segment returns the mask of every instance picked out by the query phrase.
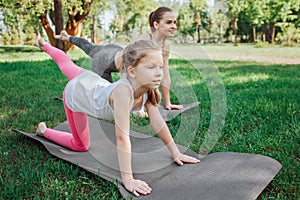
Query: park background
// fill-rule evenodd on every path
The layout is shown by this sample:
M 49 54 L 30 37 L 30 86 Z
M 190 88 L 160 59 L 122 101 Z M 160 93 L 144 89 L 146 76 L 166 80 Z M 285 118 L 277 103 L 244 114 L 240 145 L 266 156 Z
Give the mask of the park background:
M 201 0 L 171 1 L 145 1 L 141 0 L 119 1 L 98 0 L 50 1 L 32 1 L 0 0 L 0 75 L 1 79 L 0 96 L 1 111 L 0 116 L 0 198 L 5 199 L 115 199 L 120 199 L 121 195 L 113 184 L 68 163 L 49 155 L 43 146 L 10 130 L 15 128 L 34 133 L 39 121 L 47 121 L 49 126 L 53 127 L 66 120 L 64 114 L 62 105 L 52 99 L 61 96 L 66 80 L 59 72 L 54 62 L 37 48 L 32 46 L 36 40 L 36 35 L 39 31 L 48 42 L 68 52 L 69 56 L 79 65 L 91 70 L 91 61 L 81 50 L 75 49 L 67 43 L 54 40 L 53 35 L 65 29 L 71 34 L 89 39 L 93 43 L 101 44 L 114 43 L 125 45 L 134 37 L 140 34 L 149 33 L 148 14 L 160 6 L 171 7 L 177 14 L 177 31 L 174 38 L 170 38 L 171 48 L 170 68 L 176 70 L 189 82 L 201 104 L 199 110 L 201 117 L 196 139 L 190 147 L 194 150 L 198 149 L 210 124 L 211 108 L 210 96 L 206 83 L 194 66 L 210 63 L 218 69 L 226 90 L 227 112 L 222 134 L 212 152 L 229 151 L 263 154 L 278 160 L 283 166 L 282 170 L 262 193 L 258 199 L 299 199 L 299 182 L 300 78 L 300 23 L 299 0 L 244 0 L 210 1 Z M 176 134 L 180 117 L 168 122 L 172 134 Z M 199 59 L 204 53 L 209 61 Z M 172 100 L 176 102 L 176 97 L 172 94 Z
M 177 32 L 172 41 L 176 43 L 226 43 L 230 42 L 241 43 L 260 43 L 257 45 L 262 45 L 266 43 L 277 44 L 288 46 L 294 46 L 299 42 L 300 38 L 299 26 L 300 26 L 299 0 L 198 0 L 183 0 L 177 1 L 167 0 L 151 1 L 141 0 L 85 0 L 63 1 L 62 0 L 52 1 L 48 0 L 38 1 L 1 0 L 0 16 L 1 32 L 1 42 L 6 45 L 31 44 L 34 42 L 37 31 L 45 33 L 51 44 L 61 48 L 69 49 L 69 46 L 65 47 L 54 39 L 53 34 L 59 34 L 61 30 L 65 29 L 70 35 L 89 38 L 93 43 L 106 42 L 122 42 L 127 43 L 134 37 L 141 34 L 149 33 L 148 18 L 149 13 L 154 10 L 159 6 L 167 6 L 173 9 L 177 15 Z

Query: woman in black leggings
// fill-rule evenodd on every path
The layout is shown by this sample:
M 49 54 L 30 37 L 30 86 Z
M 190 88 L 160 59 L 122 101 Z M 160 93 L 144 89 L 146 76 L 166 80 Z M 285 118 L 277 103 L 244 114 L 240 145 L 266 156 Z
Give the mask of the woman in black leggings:
M 165 103 L 165 109 L 171 110 L 172 109 L 183 109 L 182 105 L 171 104 L 170 97 L 170 84 L 171 84 L 169 72 L 169 65 L 170 45 L 167 41 L 167 38 L 174 36 L 176 29 L 176 16 L 174 12 L 170 8 L 164 7 L 160 7 L 149 15 L 149 24 L 151 28 L 151 34 L 141 35 L 133 41 L 140 40 L 152 40 L 158 44 L 162 48 L 164 64 L 164 76 L 161 85 L 162 96 L 163 96 Z M 123 70 L 123 66 L 120 66 L 122 62 L 120 59 L 121 58 L 123 47 L 114 44 L 102 45 L 95 45 L 83 38 L 68 35 L 66 31 L 62 31 L 60 35 L 56 35 L 55 38 L 67 41 L 77 46 L 83 50 L 88 55 L 93 59 L 92 70 L 108 81 L 112 82 L 111 72 L 117 72 Z

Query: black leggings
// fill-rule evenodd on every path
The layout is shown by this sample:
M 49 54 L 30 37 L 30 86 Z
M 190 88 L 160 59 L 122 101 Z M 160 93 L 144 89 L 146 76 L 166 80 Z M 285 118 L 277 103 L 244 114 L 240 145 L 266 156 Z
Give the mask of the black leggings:
M 83 38 L 70 36 L 69 42 L 79 47 L 80 48 L 88 55 L 92 58 L 92 70 L 103 78 L 109 81 L 109 82 L 113 82 L 112 79 L 111 72 L 118 72 L 118 71 L 115 64 L 115 55 L 124 49 L 120 46 L 115 44 L 101 45 L 95 45 Z

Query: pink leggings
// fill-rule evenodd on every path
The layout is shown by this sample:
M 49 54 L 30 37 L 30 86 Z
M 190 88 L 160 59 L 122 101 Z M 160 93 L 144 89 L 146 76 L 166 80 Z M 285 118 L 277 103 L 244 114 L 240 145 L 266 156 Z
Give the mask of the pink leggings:
M 68 148 L 75 151 L 79 151 L 83 152 L 88 150 L 90 143 L 90 139 L 88 121 L 87 115 L 84 113 L 71 111 L 67 106 L 65 102 L 65 91 L 63 97 L 65 113 L 66 111 L 67 120 L 72 134 L 48 128 L 46 130 L 44 137 L 60 145 Z M 84 69 L 79 67 L 73 63 L 67 55 L 62 51 L 48 44 L 46 44 L 43 49 L 46 53 L 50 55 L 57 64 L 63 74 L 70 80 L 71 80 L 84 71 Z

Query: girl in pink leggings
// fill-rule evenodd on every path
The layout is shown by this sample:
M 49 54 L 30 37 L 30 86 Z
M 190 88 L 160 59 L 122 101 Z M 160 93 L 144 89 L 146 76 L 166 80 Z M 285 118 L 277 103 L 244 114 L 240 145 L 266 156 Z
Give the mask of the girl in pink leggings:
M 90 143 L 90 139 L 87 115 L 110 120 L 114 119 L 115 123 L 116 145 L 121 176 L 125 188 L 136 196 L 150 194 L 152 189 L 145 181 L 134 179 L 132 172 L 131 162 L 130 123 L 130 112 L 141 109 L 142 106 L 145 106 L 152 127 L 170 151 L 170 153 L 176 163 L 181 166 L 184 162 L 191 163 L 200 163 L 198 159 L 180 153 L 175 143 L 165 122 L 161 116 L 157 106 L 160 102 L 160 95 L 158 88 L 161 82 L 163 75 L 163 59 L 161 51 L 152 41 L 140 40 L 128 45 L 124 50 L 122 58 L 123 65 L 126 70 L 126 77 L 122 78 L 118 82 L 111 83 L 105 80 L 95 73 L 81 68 L 75 65 L 64 52 L 51 46 L 40 39 L 38 42 L 40 48 L 50 55 L 57 64 L 62 73 L 70 80 L 65 88 L 63 96 L 64 106 L 71 133 L 54 130 L 46 127 L 46 123 L 42 122 L 38 125 L 37 134 L 75 151 L 87 151 Z

